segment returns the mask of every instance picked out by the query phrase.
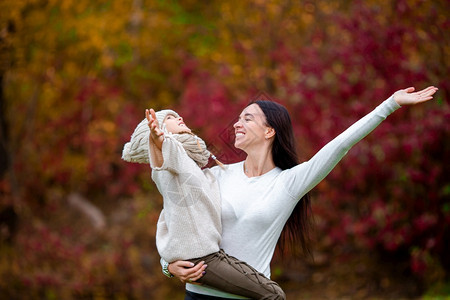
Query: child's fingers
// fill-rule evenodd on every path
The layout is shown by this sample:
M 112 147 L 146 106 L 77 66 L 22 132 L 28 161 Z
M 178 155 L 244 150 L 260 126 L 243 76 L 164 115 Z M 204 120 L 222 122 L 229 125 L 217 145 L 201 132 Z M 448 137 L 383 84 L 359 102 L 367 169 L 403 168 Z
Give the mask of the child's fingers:
M 146 117 L 148 121 L 148 126 L 149 124 L 150 129 L 153 133 L 151 134 L 155 134 L 158 137 L 164 135 L 164 134 L 159 128 L 158 119 L 157 121 L 156 115 L 154 109 L 146 109 Z
M 164 135 L 164 133 L 160 130 L 155 121 L 152 120 L 149 124 L 150 128 L 152 132 L 152 134 L 156 135 L 158 137 Z
M 153 109 L 150 109 L 150 113 L 152 118 L 155 120 L 157 120 L 155 112 Z

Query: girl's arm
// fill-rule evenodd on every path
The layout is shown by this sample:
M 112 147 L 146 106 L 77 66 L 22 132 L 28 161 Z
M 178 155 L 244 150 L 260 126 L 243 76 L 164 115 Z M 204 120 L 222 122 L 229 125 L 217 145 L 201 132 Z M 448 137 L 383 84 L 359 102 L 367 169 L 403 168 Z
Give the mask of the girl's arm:
M 181 143 L 174 138 L 170 133 L 166 134 L 161 130 L 153 108 L 149 110 L 146 110 L 146 117 L 150 131 L 147 145 L 148 149 L 150 165 L 152 169 L 157 171 L 162 170 L 168 170 L 174 173 L 191 173 L 193 167 L 198 167 L 194 161 L 187 155 Z
M 162 145 L 164 141 L 164 133 L 160 130 L 158 121 L 156 117 L 154 109 L 146 109 L 145 114 L 146 114 L 146 118 L 148 122 L 148 127 L 150 128 L 149 147 L 149 152 L 151 161 L 151 165 L 155 167 L 162 167 L 164 161 L 162 151 Z
M 122 153 L 122 159 L 129 162 L 149 164 L 150 160 L 150 149 L 154 147 L 152 156 L 162 165 L 163 161 L 161 152 L 163 140 L 164 139 L 163 132 L 159 128 L 157 119 L 153 109 L 145 111 L 146 118 L 139 123 L 132 134 L 130 141 L 125 144 Z M 151 130 L 150 126 L 154 126 L 153 130 Z M 153 110 L 153 117 L 151 114 Z
M 308 161 L 298 165 L 284 172 L 284 181 L 289 192 L 294 199 L 299 199 L 325 178 L 350 149 L 354 145 L 376 128 L 386 117 L 400 107 L 400 105 L 412 105 L 430 100 L 432 96 L 438 89 L 434 87 L 429 87 L 421 91 L 413 93 L 414 88 L 409 88 L 395 92 L 392 96 L 385 101 L 370 113 L 355 123 L 333 140 L 326 145 L 315 155 Z

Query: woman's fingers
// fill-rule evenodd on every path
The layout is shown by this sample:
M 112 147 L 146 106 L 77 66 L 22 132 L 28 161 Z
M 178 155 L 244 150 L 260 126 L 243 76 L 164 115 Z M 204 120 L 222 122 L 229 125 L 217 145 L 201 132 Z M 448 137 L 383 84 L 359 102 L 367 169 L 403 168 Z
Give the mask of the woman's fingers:
M 201 268 L 190 277 L 189 280 L 190 282 L 194 282 L 201 278 L 206 272 L 207 265 L 205 264 L 203 264 Z
M 434 97 L 432 97 L 436 92 L 438 89 L 435 87 L 431 86 L 417 93 L 418 97 L 417 103 L 419 103 L 427 101 L 432 99 Z
M 431 87 L 428 87 L 422 90 L 417 92 L 417 94 L 422 95 L 430 95 L 434 94 L 437 90 L 437 88 L 433 86 L 429 86 Z
M 426 96 L 430 96 L 437 92 L 438 89 L 434 87 L 430 88 L 426 90 L 425 89 L 424 95 Z
M 204 261 L 201 262 L 194 266 L 193 266 L 191 262 L 185 261 L 177 261 L 169 265 L 169 272 L 170 272 L 179 278 L 181 282 L 186 283 L 195 283 L 195 281 L 201 278 L 204 274 L 205 270 L 207 266 Z
M 186 268 L 188 270 L 192 270 L 197 268 L 199 268 L 192 263 L 193 262 L 185 261 L 178 261 L 172 264 L 176 265 L 174 266 Z
M 398 104 L 403 105 L 412 105 L 428 101 L 429 100 L 433 99 L 433 95 L 435 94 L 438 89 L 434 86 L 430 86 L 426 88 L 417 92 L 413 92 L 415 88 L 411 87 L 410 87 L 406 89 L 397 91 L 394 95 L 394 99 Z
M 196 265 L 199 267 L 195 272 L 191 273 L 191 275 L 189 277 L 190 280 L 194 281 L 202 277 L 203 275 L 203 273 L 207 267 L 207 266 L 203 261 L 200 263 Z
M 430 86 L 426 88 L 422 91 L 435 91 L 439 88 L 432 86 Z
M 174 262 L 169 264 L 168 268 L 169 272 L 176 276 L 180 278 L 187 279 L 187 277 L 192 275 L 193 274 L 201 268 L 201 264 L 194 265 L 192 262 L 186 261 L 176 261 Z
M 205 264 L 204 260 L 193 267 L 187 268 L 186 271 L 185 275 L 187 279 L 192 279 L 199 276 L 198 275 L 203 271 Z
M 416 89 L 413 87 L 409 87 L 404 90 L 404 91 L 408 93 L 410 93 L 414 91 Z

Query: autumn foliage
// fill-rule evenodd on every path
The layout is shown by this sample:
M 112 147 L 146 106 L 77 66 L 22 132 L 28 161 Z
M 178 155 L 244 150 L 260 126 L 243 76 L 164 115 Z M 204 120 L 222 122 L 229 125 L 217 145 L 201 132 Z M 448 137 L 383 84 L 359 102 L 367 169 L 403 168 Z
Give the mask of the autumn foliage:
M 286 106 L 291 114 L 302 160 L 307 160 L 325 144 L 400 88 L 436 86 L 440 89 L 433 102 L 398 110 L 348 153 L 332 173 L 312 191 L 316 229 L 315 246 L 323 252 L 372 251 L 379 260 L 406 262 L 409 272 L 427 287 L 449 277 L 450 195 L 449 77 L 448 68 L 450 7 L 447 1 L 400 0 L 396 1 L 211 1 L 71 1 L 33 0 L 1 2 L 0 7 L 1 96 L 2 152 L 0 187 L 0 294 L 15 298 L 24 295 L 35 298 L 109 297 L 143 299 L 170 297 L 170 287 L 164 287 L 154 242 L 155 226 L 162 201 L 150 179 L 148 166 L 126 163 L 120 159 L 122 148 L 147 108 L 173 108 L 183 116 L 186 123 L 207 141 L 210 149 L 226 164 L 243 159 L 243 154 L 232 146 L 232 125 L 245 105 L 261 93 Z

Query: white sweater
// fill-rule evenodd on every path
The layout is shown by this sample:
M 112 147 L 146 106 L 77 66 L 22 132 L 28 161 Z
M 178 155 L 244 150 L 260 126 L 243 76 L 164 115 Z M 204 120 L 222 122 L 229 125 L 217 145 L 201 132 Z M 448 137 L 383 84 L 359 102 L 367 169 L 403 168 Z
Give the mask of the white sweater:
M 243 162 L 230 165 L 224 170 L 216 167 L 211 169 L 218 180 L 222 199 L 222 241 L 220 245 L 228 254 L 248 263 L 266 276 L 270 278 L 270 263 L 280 234 L 294 207 L 301 198 L 322 180 L 326 177 L 352 146 L 362 139 L 381 123 L 387 116 L 400 107 L 391 97 L 370 113 L 361 119 L 325 146 L 308 161 L 286 170 L 275 168 L 261 176 L 249 178 L 243 172 Z M 202 294 L 221 297 L 243 299 L 242 297 L 226 293 L 204 286 L 187 284 L 187 290 Z
M 209 169 L 201 170 L 198 166 L 186 153 L 182 145 L 170 133 L 165 135 L 162 150 L 164 162 L 161 167 L 156 167 L 150 156 L 150 162 L 152 169 L 152 178 L 163 197 L 163 207 L 157 224 L 156 243 L 158 251 L 162 258 L 169 262 L 198 258 L 219 251 L 219 244 L 221 240 L 221 210 L 219 188 L 214 176 Z

